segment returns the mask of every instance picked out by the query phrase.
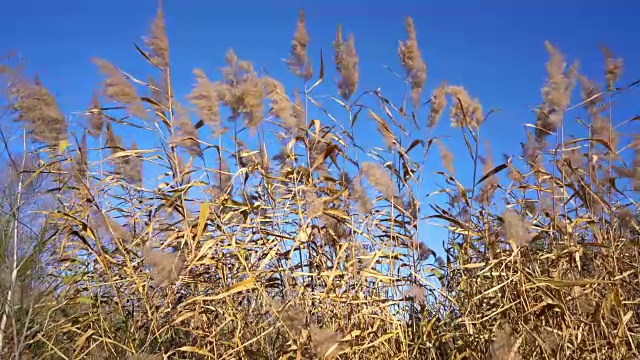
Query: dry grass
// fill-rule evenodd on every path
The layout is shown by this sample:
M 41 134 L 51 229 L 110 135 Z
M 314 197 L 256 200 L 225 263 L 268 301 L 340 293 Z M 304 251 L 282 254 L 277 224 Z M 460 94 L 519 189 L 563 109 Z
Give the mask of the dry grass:
M 411 18 L 406 21 L 407 38 L 398 49 L 406 74 L 406 95 L 396 103 L 378 91 L 358 91 L 359 63 L 353 34 L 345 42 L 339 27 L 334 45 L 336 87 L 322 77 L 327 69 L 313 68 L 307 53 L 309 38 L 301 11 L 291 45 L 287 67 L 305 82 L 304 92 L 287 90 L 281 82 L 255 72 L 253 64 L 228 51 L 219 81 L 196 68 L 194 85 L 184 104 L 172 91 L 168 40 L 160 9 L 140 51 L 158 74 L 145 83 L 104 60 L 95 60 L 105 79 L 78 124 L 68 125 L 50 93 L 37 81 L 28 81 L 10 66 L 2 66 L 11 117 L 27 130 L 19 145 L 44 142 L 48 147 L 11 155 L 11 181 L 2 189 L 0 298 L 5 312 L 0 327 L 3 358 L 40 359 L 545 359 L 632 359 L 640 357 L 638 214 L 636 201 L 640 182 L 640 137 L 616 124 L 612 100 L 628 89 L 619 84 L 623 63 L 606 48 L 601 85 L 579 73 L 576 65 L 567 69 L 564 55 L 549 43 L 545 44 L 550 57 L 535 129 L 526 135 L 523 154 L 509 154 L 498 164 L 479 132 L 489 112 L 460 85 L 426 84 L 426 68 Z M 453 155 L 435 134 L 448 105 L 451 125 L 457 127 L 470 152 Z M 431 169 L 445 178 L 442 205 L 422 203 L 425 193 L 420 190 Z M 440 255 L 424 244 L 424 221 L 440 221 L 449 233 Z M 378 148 L 364 149 L 353 129 L 355 121 L 374 123 L 382 138 Z M 564 132 L 570 109 L 586 115 L 585 131 L 573 138 Z M 323 90 L 340 95 L 338 112 L 329 112 L 317 95 Z M 122 141 L 124 132 L 152 139 L 144 149 Z M 429 108 L 421 109 L 425 86 L 431 86 Z M 36 167 L 19 166 L 21 157 L 38 159 Z M 473 172 L 473 182 L 461 182 L 455 174 Z M 230 114 L 231 127 L 223 127 L 221 114 Z M 430 131 L 426 134 L 416 119 L 423 119 Z M 413 113 L 400 103 L 412 99 Z M 28 213 L 27 196 L 36 203 Z M 575 99 L 574 86 L 580 86 L 580 96 Z

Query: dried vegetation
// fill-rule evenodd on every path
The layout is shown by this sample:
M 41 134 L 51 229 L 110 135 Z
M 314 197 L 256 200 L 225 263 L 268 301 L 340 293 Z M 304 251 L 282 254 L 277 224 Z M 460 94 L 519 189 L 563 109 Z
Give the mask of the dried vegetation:
M 2 358 L 77 359 L 628 359 L 640 358 L 638 191 L 640 187 L 640 140 L 625 121 L 616 122 L 611 103 L 632 86 L 619 85 L 623 62 L 604 49 L 603 86 L 579 73 L 577 64 L 567 68 L 564 55 L 550 43 L 545 44 L 550 57 L 541 102 L 521 154 L 509 154 L 497 165 L 479 131 L 490 113 L 460 85 L 427 84 L 427 66 L 419 47 L 413 19 L 406 19 L 407 36 L 397 51 L 406 75 L 405 88 L 412 107 L 389 100 L 380 90 L 358 92 L 359 65 L 354 34 L 344 40 L 340 26 L 333 44 L 336 86 L 331 86 L 323 57 L 312 65 L 304 11 L 299 14 L 286 65 L 305 84 L 302 91 L 287 88 L 229 50 L 219 80 L 197 68 L 191 93 L 180 97 L 172 91 L 168 40 L 161 9 L 138 51 L 148 61 L 153 75 L 146 83 L 103 59 L 94 60 L 105 80 L 81 116 L 65 117 L 40 81 L 25 80 L 17 66 L 1 66 L 9 116 L 24 128 L 35 167 L 14 167 L 3 196 L 0 301 L 4 310 L 0 327 Z M 457 128 L 469 151 L 453 156 L 446 146 L 448 139 L 432 136 L 449 107 L 449 125 Z M 437 221 L 449 231 L 440 254 L 428 248 L 424 223 Z M 358 120 L 378 129 L 384 146 L 367 149 L 354 129 Z M 35 212 L 25 213 L 26 187 L 41 177 L 48 178 Z M 574 114 L 583 114 L 584 134 L 571 138 L 564 131 L 564 123 L 575 120 Z M 421 188 L 425 177 L 442 179 L 438 202 Z M 125 144 L 120 136 L 135 132 L 139 143 Z M 330 105 L 320 100 L 320 91 L 335 93 Z M 472 181 L 459 180 L 455 174 L 473 173 Z

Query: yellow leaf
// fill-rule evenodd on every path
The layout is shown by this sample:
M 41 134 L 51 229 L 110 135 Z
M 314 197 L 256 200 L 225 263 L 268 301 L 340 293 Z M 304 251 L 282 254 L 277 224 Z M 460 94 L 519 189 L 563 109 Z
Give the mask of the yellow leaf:
M 175 325 L 194 315 L 195 315 L 195 311 L 190 311 L 184 314 L 183 314 L 176 319 L 172 322 L 172 325 Z
M 622 321 L 619 326 L 617 334 L 620 339 L 624 338 L 625 333 L 628 332 L 626 325 L 634 313 L 631 309 L 630 311 L 625 314 L 622 318 Z
M 375 346 L 387 340 L 388 339 L 393 337 L 397 335 L 396 333 L 387 333 L 379 338 L 375 341 L 367 344 L 361 347 L 360 349 L 362 349 Z
M 106 159 L 104 160 L 109 161 L 117 158 L 131 156 L 147 153 L 150 153 L 154 151 L 152 150 L 136 149 L 138 150 L 130 150 L 120 151 L 110 156 Z
M 76 349 L 73 358 L 77 358 L 83 346 L 86 342 L 89 337 L 96 332 L 93 330 L 89 330 L 77 340 L 75 345 Z
M 250 277 L 232 286 L 226 291 L 222 293 L 212 296 L 198 296 L 190 299 L 180 304 L 179 307 L 183 307 L 193 302 L 198 301 L 205 301 L 216 300 L 224 298 L 236 293 L 248 290 L 253 288 L 256 286 L 256 282 L 254 278 Z
M 67 139 L 62 139 L 64 140 L 60 140 L 58 150 L 59 153 L 61 153 L 66 150 L 69 145 L 69 143 Z
M 205 258 L 207 254 L 211 248 L 217 245 L 216 239 L 209 239 L 203 243 L 200 249 L 200 250 L 195 258 L 194 262 L 200 262 L 205 261 L 212 260 L 212 263 L 215 263 L 215 261 L 211 259 L 207 259 Z
M 395 280 L 395 278 L 384 275 L 377 271 L 373 269 L 362 270 L 362 275 L 368 276 L 376 279 L 388 284 L 392 284 Z
M 207 356 L 211 357 L 215 356 L 203 349 L 198 348 L 193 346 L 184 346 L 175 350 L 186 352 L 196 353 Z
M 356 337 L 360 336 L 362 333 L 363 332 L 359 330 L 355 330 L 345 336 L 341 341 L 346 341 L 354 339 Z
M 472 263 L 466 264 L 461 266 L 461 268 L 473 269 L 474 268 L 482 267 L 486 266 L 486 263 L 484 262 L 480 262 L 478 263 Z
M 469 229 L 463 229 L 458 227 L 452 226 L 446 226 L 447 229 L 455 233 L 466 235 L 474 236 L 475 237 L 480 236 L 482 235 L 477 232 L 473 231 Z
M 212 299 L 220 299 L 242 291 L 245 291 L 255 287 L 256 286 L 256 282 L 254 278 L 250 277 L 232 286 L 226 291 L 220 294 L 213 296 Z
M 536 282 L 538 283 L 525 286 L 525 288 L 532 288 L 540 286 L 548 285 L 554 287 L 560 288 L 561 287 L 582 286 L 602 284 L 608 283 L 608 281 L 590 280 L 562 280 L 547 279 Z
M 267 255 L 261 263 L 259 267 L 260 270 L 264 270 L 265 268 L 274 256 L 279 249 L 277 246 L 274 246 Z
M 338 210 L 334 209 L 323 209 L 323 211 L 322 211 L 324 214 L 331 215 L 341 218 L 345 220 L 351 220 L 351 218 L 342 212 Z
M 208 203 L 202 203 L 200 207 L 200 211 L 196 236 L 194 240 L 199 241 L 201 237 L 210 211 Z

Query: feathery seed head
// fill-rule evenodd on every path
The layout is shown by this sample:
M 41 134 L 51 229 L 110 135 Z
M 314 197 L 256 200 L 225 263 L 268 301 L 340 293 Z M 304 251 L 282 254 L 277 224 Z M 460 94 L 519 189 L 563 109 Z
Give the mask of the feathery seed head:
M 384 195 L 384 196 L 388 201 L 392 201 L 397 195 L 397 189 L 391 177 L 384 167 L 376 163 L 370 162 L 361 163 L 361 174 L 365 176 L 370 184 L 377 190 Z
M 355 44 L 355 39 L 352 33 L 349 36 L 347 42 L 343 42 L 341 26 L 338 26 L 334 48 L 335 53 L 334 58 L 337 70 L 340 76 L 338 84 L 339 91 L 342 98 L 348 101 L 355 92 L 357 88 L 359 72 L 358 71 L 358 64 L 359 60 L 356 53 Z
M 447 84 L 448 83 L 444 82 L 434 90 L 431 96 L 430 103 L 430 111 L 427 126 L 428 128 L 432 128 L 436 126 L 441 115 L 445 108 L 447 104 L 446 93 L 447 95 Z
M 484 122 L 484 117 L 482 107 L 477 98 L 472 99 L 464 87 L 460 86 L 448 86 L 446 91 L 452 98 L 451 112 L 450 115 L 451 125 L 455 127 L 469 127 L 473 129 L 478 127 Z
M 225 82 L 216 86 L 218 99 L 232 111 L 232 120 L 242 116 L 246 124 L 251 128 L 256 128 L 263 119 L 264 101 L 264 85 L 262 79 L 259 78 L 253 68 L 252 62 L 241 60 L 238 58 L 234 51 L 229 49 L 226 56 L 227 67 L 222 69 L 223 75 Z
M 88 117 L 89 123 L 88 130 L 90 135 L 94 137 L 99 137 L 102 133 L 104 125 L 104 115 L 102 112 L 98 94 L 94 94 L 92 99 L 91 106 L 88 112 Z
M 193 72 L 196 79 L 196 83 L 191 91 L 188 95 L 187 98 L 196 109 L 198 115 L 202 120 L 206 124 L 212 129 L 214 136 L 220 133 L 220 112 L 218 94 L 219 86 L 217 86 L 210 81 L 202 70 L 195 68 Z
M 402 64 L 405 69 L 411 85 L 413 101 L 414 107 L 418 107 L 420 100 L 420 96 L 427 78 L 427 66 L 423 60 L 417 41 L 417 36 L 413 20 L 409 16 L 406 19 L 406 26 L 407 40 L 400 42 L 398 52 Z
M 143 252 L 145 261 L 152 267 L 151 275 L 156 285 L 163 287 L 167 286 L 178 279 L 184 267 L 185 260 L 183 255 L 177 252 L 169 253 L 152 249 L 148 243 L 144 248 Z
M 607 90 L 610 91 L 614 89 L 615 84 L 620 78 L 622 74 L 624 64 L 623 59 L 619 58 L 615 58 L 611 50 L 606 47 L 602 47 L 602 51 L 605 57 L 605 75 L 607 86 Z
M 267 96 L 270 100 L 271 113 L 282 120 L 285 128 L 292 134 L 296 135 L 300 126 L 297 118 L 295 116 L 295 110 L 293 104 L 286 94 L 284 87 L 279 81 L 269 77 L 263 77 L 264 86 Z
M 507 241 L 517 248 L 527 246 L 533 238 L 534 236 L 530 231 L 531 226 L 524 217 L 509 209 L 508 209 L 503 213 L 504 225 L 503 229 L 506 242 Z
M 305 25 L 305 14 L 304 10 L 300 10 L 295 32 L 291 44 L 290 57 L 285 61 L 289 67 L 290 70 L 296 75 L 308 81 L 313 75 L 311 63 L 307 55 L 307 50 L 309 42 L 309 37 Z
M 159 6 L 153 22 L 151 25 L 149 36 L 144 38 L 144 43 L 151 51 L 151 59 L 155 65 L 164 70 L 168 69 L 169 65 L 169 42 L 166 33 L 163 8 Z
M 453 164 L 453 156 L 452 154 L 447 148 L 440 140 L 436 140 L 436 145 L 438 146 L 439 152 L 440 157 L 444 167 L 448 171 L 451 176 L 455 176 L 455 170 Z
M 52 94 L 45 88 L 37 78 L 32 83 L 22 78 L 17 78 L 9 83 L 8 89 L 8 93 L 10 101 L 9 108 L 17 113 L 16 121 L 20 122 L 35 141 L 44 143 L 51 147 L 58 147 L 60 143 L 67 140 L 68 123 L 60 110 L 56 101 Z
M 141 119 L 147 119 L 147 114 L 134 87 L 114 65 L 104 59 L 94 58 L 93 60 L 100 70 L 106 77 L 103 83 L 103 87 L 104 95 L 113 101 L 121 103 L 127 106 L 128 111 L 133 115 Z
M 188 110 L 180 106 L 176 105 L 176 122 L 178 130 L 175 134 L 174 140 L 179 146 L 184 148 L 191 156 L 201 156 L 202 150 L 198 138 L 198 132 L 190 118 Z
M 548 77 L 546 85 L 542 89 L 543 102 L 538 111 L 537 120 L 537 138 L 541 139 L 550 134 L 556 131 L 562 122 L 564 113 L 570 102 L 574 86 L 578 65 L 576 61 L 565 73 L 566 63 L 563 54 L 550 43 L 546 40 L 545 45 L 550 58 L 546 66 Z

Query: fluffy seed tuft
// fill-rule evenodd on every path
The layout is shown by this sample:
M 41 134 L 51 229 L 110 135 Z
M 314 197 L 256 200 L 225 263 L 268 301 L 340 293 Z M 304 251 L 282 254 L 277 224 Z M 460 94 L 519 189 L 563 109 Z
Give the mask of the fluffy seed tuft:
M 343 41 L 341 26 L 339 26 L 336 35 L 336 39 L 334 43 L 335 56 L 334 57 L 336 68 L 340 76 L 338 87 L 342 98 L 348 101 L 355 92 L 357 88 L 359 72 L 358 71 L 358 64 L 359 60 L 356 53 L 355 44 L 355 38 L 352 33 L 349 36 L 347 42 Z
M 427 78 L 427 67 L 423 59 L 418 45 L 416 32 L 413 19 L 407 16 L 405 24 L 407 36 L 407 40 L 400 42 L 398 52 L 400 59 L 410 81 L 412 91 L 413 105 L 417 108 L 420 102 L 420 96 Z

